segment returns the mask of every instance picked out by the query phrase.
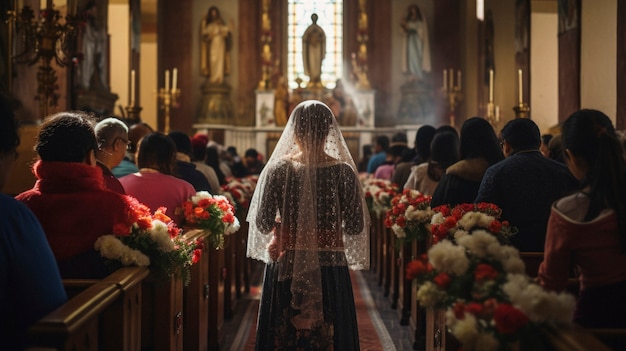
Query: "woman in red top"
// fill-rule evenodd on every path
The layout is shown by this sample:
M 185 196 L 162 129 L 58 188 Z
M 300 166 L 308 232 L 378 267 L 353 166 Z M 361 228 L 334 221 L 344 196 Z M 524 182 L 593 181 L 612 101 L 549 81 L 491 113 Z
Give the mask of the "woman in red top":
M 25 203 L 40 221 L 59 266 L 62 278 L 98 278 L 106 276 L 109 272 L 98 252 L 94 248 L 95 241 L 100 236 L 114 233 L 113 226 L 122 224 L 128 226 L 137 220 L 133 205 L 136 200 L 106 189 L 102 171 L 96 164 L 95 152 L 98 148 L 91 118 L 85 112 L 73 111 L 57 113 L 45 119 L 41 127 L 35 148 L 40 158 L 32 167 L 37 180 L 33 188 L 20 194 L 16 198 Z
M 594 110 L 581 110 L 570 116 L 563 126 L 562 132 L 566 163 L 571 172 L 581 183 L 580 190 L 574 194 L 559 200 L 552 207 L 548 225 L 545 247 L 545 258 L 539 270 L 539 280 L 544 287 L 555 290 L 565 290 L 572 266 L 576 266 L 580 281 L 580 289 L 574 321 L 586 327 L 605 328 L 626 328 L 626 253 L 626 166 L 621 145 L 616 137 L 612 122 L 604 113 Z

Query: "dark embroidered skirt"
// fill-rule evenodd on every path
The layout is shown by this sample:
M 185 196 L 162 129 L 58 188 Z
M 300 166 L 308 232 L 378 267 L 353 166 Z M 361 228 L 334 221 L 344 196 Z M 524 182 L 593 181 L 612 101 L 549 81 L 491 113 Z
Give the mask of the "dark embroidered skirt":
M 296 330 L 291 323 L 291 318 L 300 312 L 290 306 L 291 297 L 290 286 L 290 281 L 278 281 L 278 262 L 266 265 L 261 302 L 260 303 L 256 335 L 256 350 L 292 350 L 303 351 L 336 350 L 347 351 L 360 350 L 353 292 L 348 267 L 344 266 L 321 266 L 324 315 L 324 323 L 318 328 L 308 331 Z M 329 257 L 321 257 L 325 255 L 343 255 L 343 253 L 333 253 L 325 252 L 320 254 L 320 262 L 328 261 Z M 340 260 L 346 261 L 342 256 Z M 338 259 L 330 259 L 336 262 Z

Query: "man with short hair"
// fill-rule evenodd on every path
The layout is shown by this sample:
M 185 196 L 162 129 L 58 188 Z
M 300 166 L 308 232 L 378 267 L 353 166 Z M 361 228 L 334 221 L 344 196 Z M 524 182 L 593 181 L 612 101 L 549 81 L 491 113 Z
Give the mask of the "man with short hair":
M 486 202 L 498 205 L 502 210 L 502 219 L 510 222 L 512 226 L 517 227 L 518 231 L 511 239 L 512 245 L 524 252 L 543 252 L 547 225 L 550 212 L 550 207 L 553 202 L 575 190 L 577 186 L 577 181 L 565 166 L 543 156 L 539 150 L 541 142 L 539 128 L 532 120 L 520 118 L 508 122 L 501 131 L 502 146 L 505 159 L 488 168 L 481 183 L 475 203 Z
M 126 194 L 123 186 L 111 171 L 114 167 L 118 166 L 124 158 L 129 145 L 128 134 L 128 127 L 120 120 L 116 118 L 106 118 L 97 123 L 94 129 L 96 136 L 98 147 L 96 154 L 97 165 L 102 169 L 106 187 L 110 190 L 117 192 L 121 194 Z
M 176 167 L 175 176 L 186 181 L 192 185 L 196 191 L 204 191 L 213 192 L 207 178 L 201 173 L 191 161 L 192 146 L 190 137 L 185 133 L 177 131 L 172 131 L 168 135 L 174 142 L 176 146 Z

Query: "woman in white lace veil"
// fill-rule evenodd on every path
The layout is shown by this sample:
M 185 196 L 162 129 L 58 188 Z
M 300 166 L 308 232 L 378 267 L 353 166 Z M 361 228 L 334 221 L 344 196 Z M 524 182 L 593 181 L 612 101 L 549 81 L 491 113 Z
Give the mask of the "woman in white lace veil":
M 257 330 L 256 350 L 275 350 L 278 344 L 286 349 L 321 350 L 359 350 L 355 309 L 349 269 L 367 269 L 369 265 L 369 216 L 362 192 L 356 167 L 330 108 L 321 102 L 312 100 L 301 103 L 294 109 L 272 155 L 260 176 L 249 210 L 248 256 L 266 262 L 266 267 Z

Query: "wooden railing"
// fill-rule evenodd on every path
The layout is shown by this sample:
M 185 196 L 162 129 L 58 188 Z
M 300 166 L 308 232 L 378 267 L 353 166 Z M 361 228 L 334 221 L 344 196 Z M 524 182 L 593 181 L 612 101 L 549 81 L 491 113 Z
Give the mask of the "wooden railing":
M 170 351 L 192 351 L 219 350 L 223 343 L 223 327 L 225 316 L 225 300 L 229 300 L 231 311 L 249 284 L 248 264 L 245 255 L 245 242 L 242 238 L 248 236 L 244 226 L 245 232 L 240 231 L 229 238 L 231 247 L 228 251 L 230 263 L 225 262 L 225 250 L 217 250 L 210 246 L 206 239 L 206 233 L 201 230 L 187 230 L 183 235 L 187 241 L 204 240 L 204 251 L 199 262 L 191 266 L 191 282 L 184 288 L 181 278 L 172 278 L 166 281 L 154 279 L 147 268 L 125 267 L 100 280 L 88 279 L 63 280 L 69 300 L 64 304 L 39 320 L 29 331 L 34 343 L 29 351 L 55 350 L 62 351 L 139 351 L 143 349 Z M 225 289 L 225 278 L 230 278 Z
M 137 351 L 141 349 L 137 332 L 141 326 L 140 309 L 142 281 L 148 276 L 148 270 L 144 268 L 128 267 L 119 270 L 102 280 L 90 284 L 89 281 L 73 282 L 71 285 L 75 293 L 66 303 L 42 318 L 30 330 L 34 348 L 49 348 L 61 351 L 66 350 L 120 350 Z M 87 284 L 81 292 L 77 292 L 79 284 Z

